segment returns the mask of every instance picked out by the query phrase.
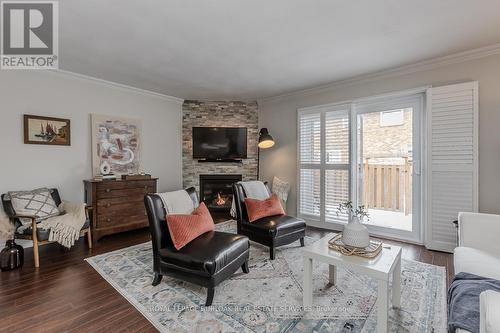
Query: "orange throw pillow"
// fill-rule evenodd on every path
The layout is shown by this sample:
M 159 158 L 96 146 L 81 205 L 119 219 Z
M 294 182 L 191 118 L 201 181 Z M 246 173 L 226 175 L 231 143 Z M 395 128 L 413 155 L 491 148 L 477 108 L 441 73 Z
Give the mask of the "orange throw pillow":
M 253 222 L 261 218 L 266 217 L 278 215 L 284 215 L 285 213 L 278 198 L 276 194 L 273 194 L 270 198 L 263 200 L 245 198 L 245 203 L 250 223 Z
M 179 214 L 167 215 L 166 219 L 170 235 L 175 248 L 178 250 L 182 248 L 197 237 L 207 232 L 214 230 L 214 223 L 209 211 L 205 204 L 203 202 L 189 215 L 183 215 Z

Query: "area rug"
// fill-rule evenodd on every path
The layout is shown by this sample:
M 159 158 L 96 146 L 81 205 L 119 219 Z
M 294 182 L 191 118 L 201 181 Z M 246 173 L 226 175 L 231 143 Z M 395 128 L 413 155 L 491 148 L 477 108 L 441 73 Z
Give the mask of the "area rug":
M 245 274 L 240 270 L 216 288 L 213 305 L 205 308 L 206 289 L 186 282 L 164 276 L 161 284 L 155 287 L 151 285 L 153 275 L 151 242 L 149 242 L 85 259 L 96 270 L 161 332 L 256 332 L 260 333 L 283 332 L 376 332 L 376 317 L 377 281 L 345 269 L 338 268 L 338 283 L 335 287 L 328 284 L 328 266 L 320 263 L 315 263 L 313 269 L 314 291 L 313 295 L 314 311 L 304 313 L 302 307 L 302 290 L 303 262 L 299 242 L 277 249 L 275 261 L 269 260 L 269 249 L 251 241 L 249 274 Z M 390 309 L 389 314 L 389 332 L 446 332 L 445 268 L 409 260 L 402 260 L 402 286 L 401 309 Z M 236 222 L 230 221 L 216 225 L 216 230 L 236 233 Z M 317 239 L 306 236 L 306 245 L 313 243 Z

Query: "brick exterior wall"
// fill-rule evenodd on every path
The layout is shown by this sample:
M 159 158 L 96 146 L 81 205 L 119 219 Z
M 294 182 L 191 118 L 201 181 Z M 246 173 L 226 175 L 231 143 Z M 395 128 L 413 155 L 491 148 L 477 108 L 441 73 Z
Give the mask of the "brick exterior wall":
M 233 101 L 202 101 L 186 100 L 183 105 L 183 127 L 182 131 L 183 139 L 183 184 L 184 188 L 194 186 L 199 194 L 199 174 L 241 174 L 243 180 L 255 180 L 257 175 L 257 152 L 258 130 L 258 106 L 256 102 L 249 103 Z M 234 163 L 200 162 L 192 157 L 192 127 L 247 127 L 247 159 L 243 159 L 242 163 Z
M 380 113 L 378 112 L 363 114 L 363 154 L 365 158 L 399 158 L 411 156 L 408 150 L 412 149 L 412 112 L 404 111 L 404 124 L 393 126 L 380 126 Z

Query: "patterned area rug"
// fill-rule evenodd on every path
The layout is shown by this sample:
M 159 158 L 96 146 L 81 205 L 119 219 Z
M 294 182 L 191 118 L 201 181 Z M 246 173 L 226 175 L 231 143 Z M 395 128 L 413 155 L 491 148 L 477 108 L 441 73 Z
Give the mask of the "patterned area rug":
M 305 314 L 302 310 L 302 268 L 303 262 L 299 242 L 277 249 L 275 261 L 270 261 L 267 247 L 251 242 L 250 273 L 245 274 L 240 270 L 216 288 L 213 305 L 205 308 L 206 289 L 192 284 L 164 276 L 160 285 L 153 287 L 151 283 L 153 274 L 151 243 L 148 242 L 86 259 L 98 272 L 151 322 L 161 332 L 260 332 L 264 333 L 279 332 L 376 332 L 376 310 L 377 284 L 375 280 L 343 269 L 338 270 L 338 286 L 328 285 L 328 265 L 315 263 L 313 269 L 314 292 L 313 303 L 316 310 Z M 400 310 L 390 309 L 390 332 L 446 332 L 445 268 L 408 260 L 402 260 L 402 305 Z M 218 231 L 236 232 L 236 225 L 233 220 L 215 226 Z M 313 243 L 316 239 L 307 237 L 305 245 Z

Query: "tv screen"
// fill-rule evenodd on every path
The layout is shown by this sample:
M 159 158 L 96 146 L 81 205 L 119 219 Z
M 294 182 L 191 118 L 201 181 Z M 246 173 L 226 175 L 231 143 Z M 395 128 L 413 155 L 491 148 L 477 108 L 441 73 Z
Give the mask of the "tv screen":
M 206 159 L 215 159 L 219 160 L 230 159 L 238 159 L 247 158 L 247 128 L 216 127 L 192 127 L 193 153 L 193 158 Z

